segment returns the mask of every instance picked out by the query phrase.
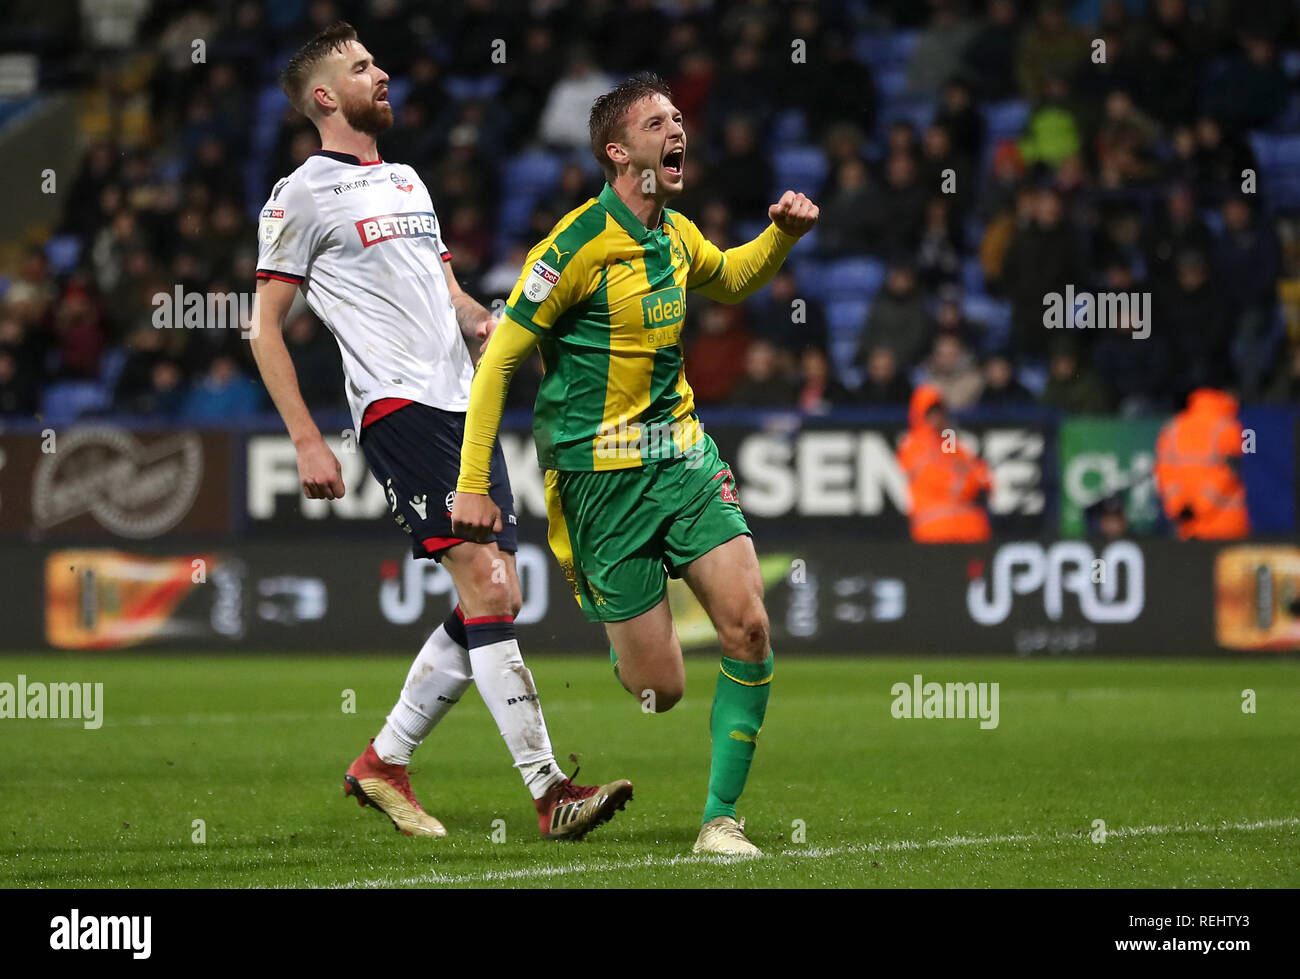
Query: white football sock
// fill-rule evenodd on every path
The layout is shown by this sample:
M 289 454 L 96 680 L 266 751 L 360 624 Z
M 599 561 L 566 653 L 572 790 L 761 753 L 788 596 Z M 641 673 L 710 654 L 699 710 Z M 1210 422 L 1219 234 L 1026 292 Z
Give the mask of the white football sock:
M 412 664 L 399 698 L 388 716 L 386 724 L 374 740 L 374 748 L 379 757 L 388 764 L 409 765 L 412 754 L 447 712 L 461 697 L 472 681 L 469 652 L 451 638 L 444 623 L 439 626 L 427 640 Z
M 541 799 L 550 787 L 566 777 L 555 761 L 533 677 L 525 665 L 517 642 L 512 635 L 484 645 L 471 646 L 469 653 L 474 681 L 483 700 L 492 715 L 518 769 L 534 799 Z M 475 620 L 466 621 L 471 644 L 475 641 Z

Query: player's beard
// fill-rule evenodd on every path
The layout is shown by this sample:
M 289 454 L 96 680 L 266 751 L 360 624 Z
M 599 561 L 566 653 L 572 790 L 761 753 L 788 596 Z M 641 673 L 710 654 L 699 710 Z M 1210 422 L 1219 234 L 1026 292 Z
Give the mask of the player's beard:
M 393 126 L 394 118 L 391 106 L 385 102 L 370 100 L 354 102 L 340 101 L 340 108 L 344 118 L 351 128 L 366 135 L 377 136 Z

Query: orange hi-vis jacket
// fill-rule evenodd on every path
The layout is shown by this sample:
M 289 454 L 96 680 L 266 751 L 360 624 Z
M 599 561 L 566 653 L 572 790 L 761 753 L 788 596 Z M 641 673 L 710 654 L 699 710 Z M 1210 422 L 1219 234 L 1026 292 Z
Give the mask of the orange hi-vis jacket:
M 1174 522 L 1182 539 L 1234 539 L 1248 536 L 1250 530 L 1244 485 L 1227 461 L 1243 455 L 1242 427 L 1237 415 L 1238 403 L 1231 395 L 1212 389 L 1198 389 L 1191 394 L 1187 408 L 1164 426 L 1157 439 L 1154 478 L 1165 514 Z
M 943 400 L 940 391 L 932 385 L 922 385 L 914 391 L 909 410 L 910 429 L 900 442 L 897 459 L 909 482 L 911 505 L 909 515 L 912 539 L 922 543 L 979 542 L 990 539 L 991 529 L 986 511 L 978 500 L 979 494 L 992 488 L 990 472 L 986 463 L 970 454 L 953 439 L 946 441 L 941 433 L 925 422 L 925 413 Z

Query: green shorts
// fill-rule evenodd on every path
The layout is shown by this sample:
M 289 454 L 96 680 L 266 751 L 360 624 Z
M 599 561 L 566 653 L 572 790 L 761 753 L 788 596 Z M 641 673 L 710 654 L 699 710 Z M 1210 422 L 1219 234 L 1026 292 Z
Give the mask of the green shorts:
M 692 450 L 678 458 L 641 467 L 603 471 L 546 471 L 549 542 L 588 620 L 604 622 L 629 620 L 653 608 L 664 597 L 668 576 L 679 577 L 680 568 L 734 537 L 750 533 L 737 498 L 733 473 L 719 457 L 715 443 L 706 433 Z

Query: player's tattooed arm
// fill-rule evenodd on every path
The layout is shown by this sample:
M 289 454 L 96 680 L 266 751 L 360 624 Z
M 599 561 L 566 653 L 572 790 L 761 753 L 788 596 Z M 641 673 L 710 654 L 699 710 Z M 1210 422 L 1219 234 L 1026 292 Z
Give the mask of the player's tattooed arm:
M 496 320 L 492 313 L 463 290 L 456 279 L 450 259 L 444 259 L 442 265 L 453 307 L 456 313 L 458 325 L 469 349 L 472 361 L 477 364 L 483 349 L 495 328 Z

